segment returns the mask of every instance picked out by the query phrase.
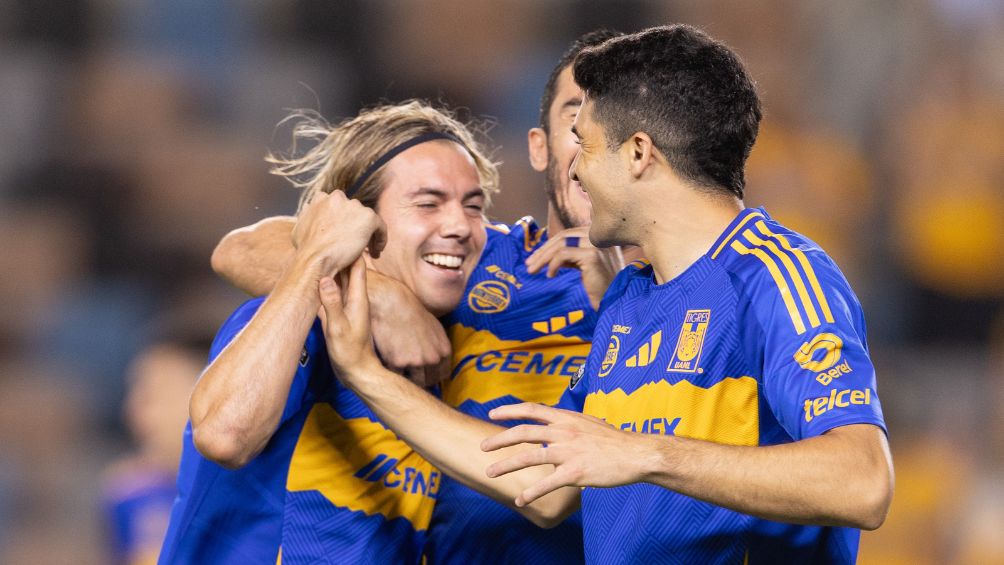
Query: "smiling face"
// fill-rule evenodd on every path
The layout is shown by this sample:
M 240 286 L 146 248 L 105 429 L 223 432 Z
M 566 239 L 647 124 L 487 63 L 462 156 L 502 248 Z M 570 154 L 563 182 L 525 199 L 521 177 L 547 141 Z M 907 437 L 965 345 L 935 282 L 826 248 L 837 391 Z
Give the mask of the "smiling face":
M 377 270 L 404 283 L 434 315 L 440 316 L 452 311 L 462 298 L 468 278 L 477 264 L 486 239 L 482 216 L 485 198 L 473 160 L 464 148 L 451 141 L 439 140 L 419 144 L 391 159 L 382 172 L 384 186 L 377 202 L 376 210 L 387 226 L 388 234 L 386 249 L 372 263 Z
M 592 220 L 589 233 L 591 242 L 598 246 L 635 244 L 628 230 L 627 218 L 631 217 L 629 195 L 626 187 L 628 171 L 621 150 L 609 148 L 603 126 L 593 118 L 594 104 L 586 97 L 575 119 L 572 130 L 579 144 L 570 168 L 570 175 L 589 196 L 592 206 Z
M 578 183 L 569 178 L 569 168 L 578 148 L 571 127 L 579 110 L 583 97 L 583 92 L 574 82 L 571 65 L 562 70 L 555 84 L 554 98 L 548 111 L 548 134 L 541 128 L 535 128 L 531 133 L 531 160 L 534 167 L 545 172 L 545 186 L 549 204 L 564 228 L 578 227 L 589 224 L 591 216 L 591 204 L 589 198 L 582 190 Z M 538 139 L 537 151 L 546 148 L 546 154 L 534 155 L 534 135 L 547 139 Z

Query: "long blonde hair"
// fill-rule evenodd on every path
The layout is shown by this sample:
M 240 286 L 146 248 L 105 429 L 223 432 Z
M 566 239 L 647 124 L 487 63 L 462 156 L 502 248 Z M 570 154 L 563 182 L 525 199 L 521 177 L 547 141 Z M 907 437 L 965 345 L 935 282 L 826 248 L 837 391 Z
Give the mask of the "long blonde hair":
M 269 152 L 265 160 L 272 164 L 271 173 L 283 177 L 302 191 L 299 206 L 300 210 L 318 192 L 344 191 L 354 183 L 370 165 L 391 149 L 404 142 L 426 133 L 441 133 L 457 138 L 473 158 L 487 206 L 499 188 L 498 163 L 493 160 L 469 129 L 450 112 L 434 108 L 424 101 L 412 100 L 398 104 L 377 106 L 363 111 L 358 115 L 332 127 L 318 112 L 296 109 L 283 122 L 294 121 L 292 146 L 289 157 Z M 382 168 L 368 178 L 353 196 L 366 206 L 374 208 L 383 188 Z M 313 144 L 304 154 L 296 156 L 300 143 Z

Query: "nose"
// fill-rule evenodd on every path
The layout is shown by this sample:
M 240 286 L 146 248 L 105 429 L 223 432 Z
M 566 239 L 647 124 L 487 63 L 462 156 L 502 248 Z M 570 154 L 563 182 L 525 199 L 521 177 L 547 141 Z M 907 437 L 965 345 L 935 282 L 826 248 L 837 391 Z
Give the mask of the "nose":
M 581 150 L 576 151 L 576 152 L 569 169 L 569 178 L 574 181 L 579 181 L 577 174 L 577 166 L 579 161 Z
M 444 237 L 465 240 L 471 235 L 471 227 L 469 218 L 462 203 L 458 202 L 454 202 L 444 207 L 441 219 L 440 234 Z

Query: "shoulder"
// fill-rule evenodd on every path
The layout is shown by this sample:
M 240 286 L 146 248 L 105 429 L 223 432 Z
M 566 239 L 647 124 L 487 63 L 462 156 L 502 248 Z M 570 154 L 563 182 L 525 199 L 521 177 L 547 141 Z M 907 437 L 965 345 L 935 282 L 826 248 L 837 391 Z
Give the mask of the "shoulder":
M 547 228 L 539 226 L 534 218 L 528 215 L 521 218 L 513 224 L 509 225 L 498 223 L 486 224 L 489 243 L 493 240 L 503 240 L 523 253 L 530 253 L 546 239 Z
M 738 294 L 754 304 L 760 319 L 772 312 L 784 312 L 798 334 L 804 333 L 807 328 L 834 322 L 834 305 L 859 307 L 847 281 L 831 258 L 814 242 L 805 236 L 787 228 L 772 219 L 763 210 L 754 210 L 745 214 L 716 247 L 711 258 L 730 275 Z

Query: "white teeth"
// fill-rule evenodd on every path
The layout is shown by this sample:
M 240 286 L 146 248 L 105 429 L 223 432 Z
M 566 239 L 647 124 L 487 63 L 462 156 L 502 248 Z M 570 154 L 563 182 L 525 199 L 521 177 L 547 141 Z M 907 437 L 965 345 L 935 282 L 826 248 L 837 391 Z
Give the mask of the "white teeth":
M 422 259 L 432 264 L 442 267 L 454 269 L 459 268 L 462 264 L 463 260 L 461 257 L 439 254 L 427 254 L 422 256 Z

